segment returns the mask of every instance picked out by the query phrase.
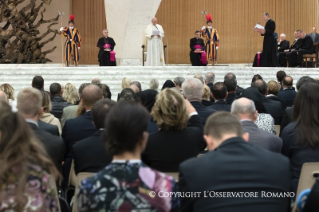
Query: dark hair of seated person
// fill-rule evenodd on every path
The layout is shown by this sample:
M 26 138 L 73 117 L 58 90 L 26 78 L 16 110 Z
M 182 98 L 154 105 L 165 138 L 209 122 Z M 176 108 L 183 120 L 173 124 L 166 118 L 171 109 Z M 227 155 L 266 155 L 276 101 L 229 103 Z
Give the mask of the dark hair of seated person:
M 157 91 L 152 89 L 148 89 L 135 94 L 136 103 L 137 102 L 141 104 L 150 112 L 151 112 L 154 105 L 156 101 L 156 97 L 158 94 L 158 92 Z
M 174 82 L 171 80 L 166 80 L 163 85 L 161 90 L 164 90 L 166 88 L 174 88 L 175 86 Z
M 134 152 L 139 142 L 141 142 L 143 138 L 143 133 L 148 131 L 147 129 L 150 117 L 149 112 L 141 105 L 135 102 L 129 101 L 120 101 L 111 109 L 105 121 L 105 130 L 103 135 L 103 139 L 106 145 L 107 150 L 110 154 L 114 155 L 118 155 L 127 152 Z
M 135 95 L 134 91 L 130 88 L 127 88 L 123 89 L 119 95 L 119 97 L 118 101 L 124 101 L 122 100 L 129 101 L 135 101 Z
M 91 113 L 94 125 L 97 130 L 105 128 L 104 127 L 104 125 L 105 119 L 110 110 L 116 103 L 116 102 L 109 99 L 101 99 L 94 104 L 91 110 Z

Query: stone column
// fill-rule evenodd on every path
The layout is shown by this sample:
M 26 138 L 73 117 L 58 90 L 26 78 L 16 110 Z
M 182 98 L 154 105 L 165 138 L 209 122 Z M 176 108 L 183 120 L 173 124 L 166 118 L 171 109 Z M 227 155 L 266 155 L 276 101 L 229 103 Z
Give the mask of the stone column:
M 137 66 L 142 65 L 142 33 L 145 29 L 147 25 L 151 23 L 151 19 L 155 16 L 162 0 L 105 0 L 105 7 L 106 15 L 107 27 L 109 31 L 109 36 L 115 40 L 116 44 L 114 51 L 116 52 L 117 64 L 124 66 Z

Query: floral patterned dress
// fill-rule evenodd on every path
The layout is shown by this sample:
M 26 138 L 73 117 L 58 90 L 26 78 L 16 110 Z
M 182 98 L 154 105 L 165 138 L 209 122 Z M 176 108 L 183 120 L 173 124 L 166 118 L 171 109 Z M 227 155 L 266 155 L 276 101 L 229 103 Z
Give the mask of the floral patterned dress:
M 172 177 L 151 169 L 139 160 L 134 160 L 126 161 L 114 161 L 91 178 L 85 179 L 81 184 L 77 195 L 78 201 L 78 211 L 96 211 L 100 212 L 113 211 L 174 211 L 179 209 L 179 199 L 173 195 L 170 197 L 162 197 L 167 196 L 168 192 L 172 192 L 176 191 L 175 181 Z
M 34 165 L 30 166 L 24 193 L 24 208 L 19 208 L 17 204 L 16 199 L 18 181 L 18 177 L 13 172 L 6 176 L 7 184 L 0 185 L 0 212 L 21 212 L 19 211 L 28 212 L 42 212 L 53 211 L 57 212 L 60 211 L 58 196 L 56 192 L 55 182 L 53 181 L 48 173 L 38 166 Z

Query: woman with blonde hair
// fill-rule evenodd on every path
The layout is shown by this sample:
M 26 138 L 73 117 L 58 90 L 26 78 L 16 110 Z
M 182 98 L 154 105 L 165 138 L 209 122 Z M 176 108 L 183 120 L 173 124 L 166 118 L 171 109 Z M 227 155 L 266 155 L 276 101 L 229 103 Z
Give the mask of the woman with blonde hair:
M 178 168 L 180 163 L 192 157 L 196 157 L 207 145 L 203 139 L 203 126 L 197 113 L 193 106 L 186 100 L 185 101 L 178 90 L 174 88 L 162 90 L 157 96 L 155 104 L 151 114 L 156 122 L 159 129 L 158 132 L 150 134 L 145 150 L 142 156 L 143 161 L 148 165 L 153 168 L 163 172 L 178 172 Z
M 213 105 L 213 102 L 211 102 L 211 92 L 210 88 L 206 85 L 204 85 L 204 87 L 202 97 L 202 102 L 201 102 L 205 107 Z
M 42 144 L 34 136 L 29 126 L 23 117 L 18 113 L 12 112 L 11 108 L 6 102 L 0 101 L 0 186 L 0 211 L 60 211 L 58 197 L 56 190 L 55 183 L 59 176 L 57 169 L 47 154 Z
M 17 111 L 16 106 L 17 105 L 14 94 L 14 88 L 9 84 L 5 83 L 0 86 L 0 90 L 4 92 L 7 96 L 10 106 L 12 107 L 14 111 Z
M 79 95 L 77 90 L 74 84 L 70 83 L 67 83 L 64 87 L 63 93 L 62 95 L 63 99 L 70 103 L 74 105 L 78 105 L 79 103 Z
M 55 125 L 57 126 L 59 131 L 59 135 L 61 136 L 62 132 L 61 124 L 59 120 L 52 114 L 50 112 L 52 109 L 51 101 L 50 96 L 46 91 L 42 90 L 40 91 L 41 93 L 43 98 L 42 102 L 43 112 L 42 117 L 41 115 L 40 120 L 44 122 L 50 124 Z
M 129 78 L 123 78 L 122 81 L 122 90 L 126 88 L 129 88 L 130 87 L 131 79 Z

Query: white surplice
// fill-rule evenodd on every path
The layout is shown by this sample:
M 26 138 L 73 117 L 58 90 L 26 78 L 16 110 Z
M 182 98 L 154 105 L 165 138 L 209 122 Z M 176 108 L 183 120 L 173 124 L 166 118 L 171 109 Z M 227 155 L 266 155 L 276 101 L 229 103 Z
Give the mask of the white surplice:
M 145 35 L 147 38 L 147 53 L 146 66 L 165 66 L 164 55 L 163 44 L 162 39 L 164 36 L 164 31 L 161 25 L 156 24 L 156 25 L 151 24 L 146 27 L 145 31 Z M 151 37 L 153 33 L 153 31 L 157 31 L 155 30 L 159 30 L 159 32 L 160 38 L 156 36 L 155 35 L 152 39 Z

